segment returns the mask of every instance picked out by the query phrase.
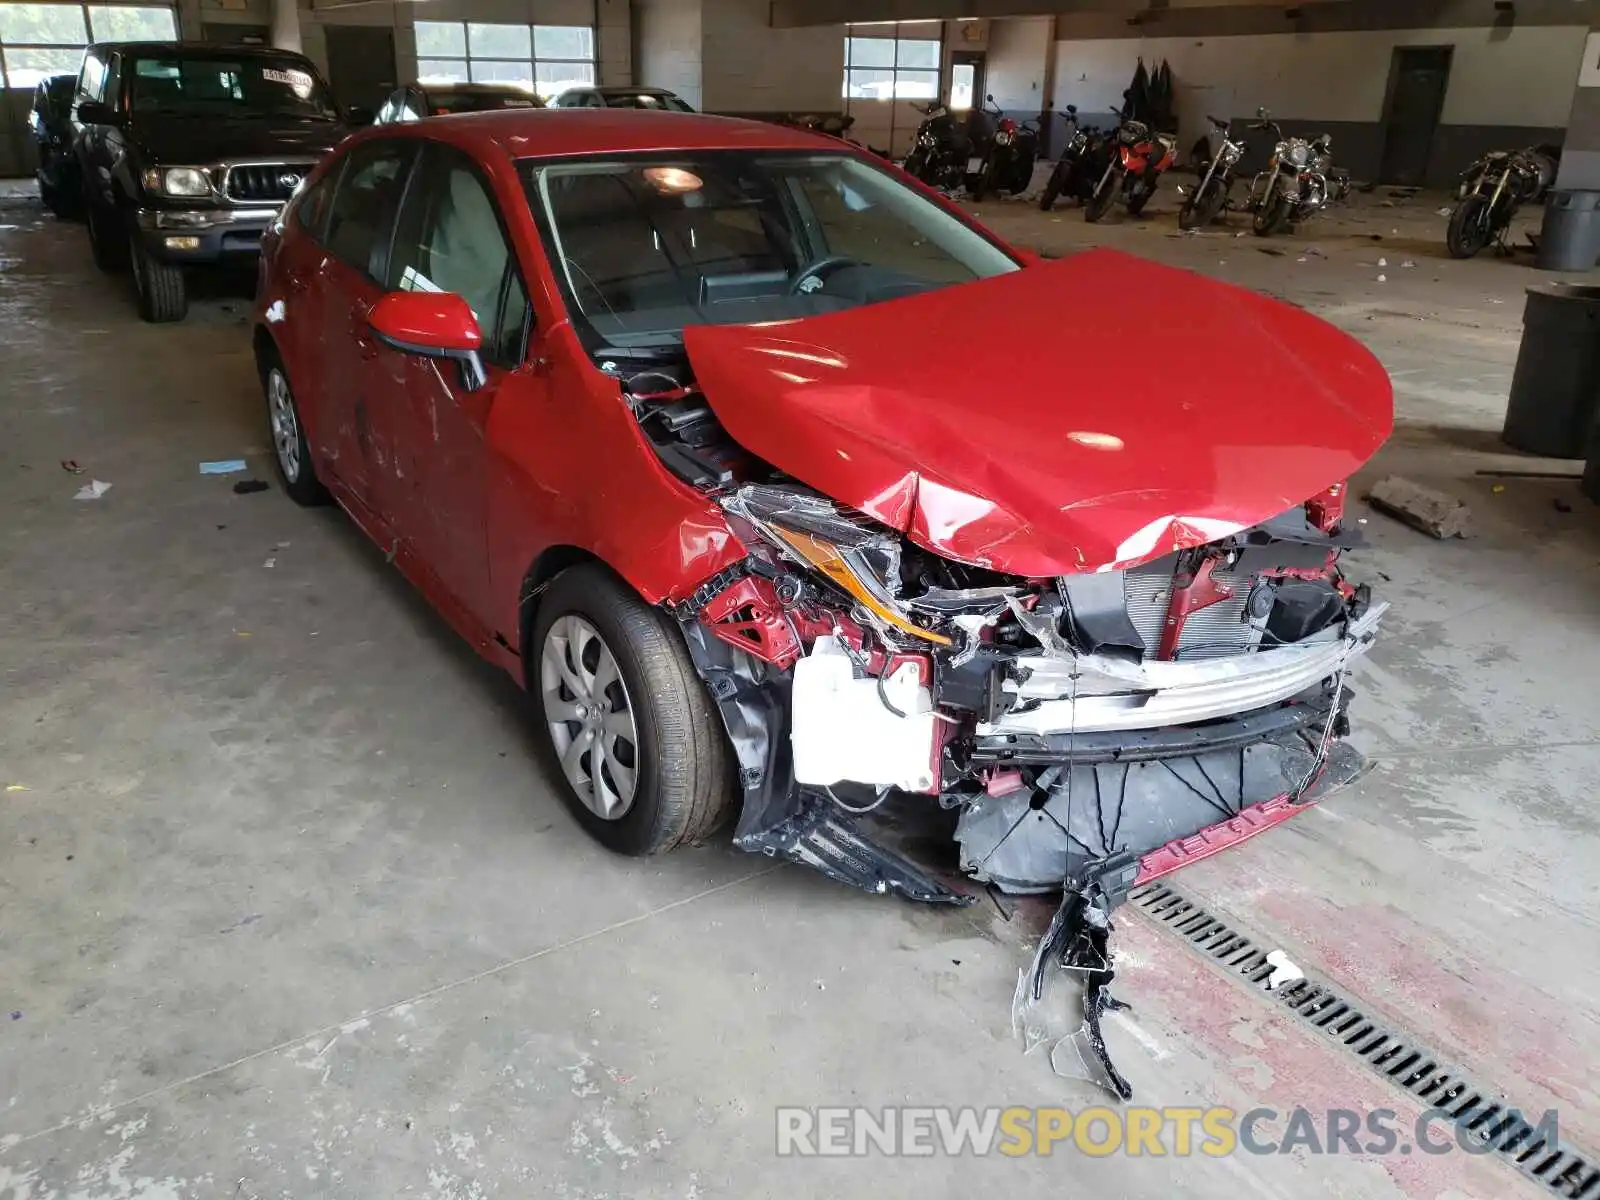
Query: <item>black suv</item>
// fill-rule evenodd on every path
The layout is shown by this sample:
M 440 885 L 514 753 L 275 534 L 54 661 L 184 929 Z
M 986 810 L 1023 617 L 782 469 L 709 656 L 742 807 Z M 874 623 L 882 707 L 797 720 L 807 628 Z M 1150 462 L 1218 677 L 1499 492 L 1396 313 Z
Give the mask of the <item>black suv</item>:
M 58 216 L 67 216 L 74 210 L 81 188 L 71 150 L 72 127 L 70 114 L 76 79 L 71 75 L 57 75 L 41 79 L 37 85 L 29 115 L 29 131 L 34 142 L 37 159 L 36 176 L 42 201 Z
M 257 253 L 262 235 L 318 159 L 347 135 L 350 125 L 370 123 L 371 112 L 338 112 L 316 67 L 300 54 L 255 47 L 224 47 L 169 43 L 113 43 L 88 46 L 75 95 L 74 144 L 95 260 L 106 271 L 132 264 L 140 315 L 147 321 L 180 321 L 188 309 L 183 267 Z

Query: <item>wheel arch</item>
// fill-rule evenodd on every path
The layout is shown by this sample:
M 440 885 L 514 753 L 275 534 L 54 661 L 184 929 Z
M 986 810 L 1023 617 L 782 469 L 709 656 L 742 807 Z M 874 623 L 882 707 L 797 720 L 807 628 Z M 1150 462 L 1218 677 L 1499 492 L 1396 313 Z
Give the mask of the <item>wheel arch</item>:
M 531 680 L 528 676 L 534 628 L 541 597 L 548 584 L 563 572 L 576 566 L 591 564 L 600 566 L 637 594 L 638 590 L 599 555 L 577 545 L 559 544 L 548 547 L 539 553 L 524 575 L 518 594 L 518 642 L 523 669 L 525 689 L 531 689 Z

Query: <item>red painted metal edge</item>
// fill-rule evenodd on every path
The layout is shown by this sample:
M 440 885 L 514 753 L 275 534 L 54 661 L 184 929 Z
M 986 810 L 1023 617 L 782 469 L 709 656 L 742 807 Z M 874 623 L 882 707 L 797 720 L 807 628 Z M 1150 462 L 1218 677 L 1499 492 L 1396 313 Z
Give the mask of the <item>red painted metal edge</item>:
M 1174 840 L 1142 856 L 1135 886 L 1147 883 L 1235 846 L 1286 821 L 1313 805 L 1308 803 L 1294 803 L 1286 793 L 1267 801 L 1245 808 L 1237 815 L 1190 836 Z

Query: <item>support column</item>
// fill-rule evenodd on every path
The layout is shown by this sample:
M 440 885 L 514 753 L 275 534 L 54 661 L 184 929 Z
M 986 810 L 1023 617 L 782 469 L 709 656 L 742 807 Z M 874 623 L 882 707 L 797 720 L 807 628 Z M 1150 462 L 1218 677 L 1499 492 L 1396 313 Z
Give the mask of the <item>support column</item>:
M 276 48 L 293 51 L 297 53 L 302 52 L 302 43 L 298 4 L 298 0 L 272 0 L 270 33 L 272 45 Z

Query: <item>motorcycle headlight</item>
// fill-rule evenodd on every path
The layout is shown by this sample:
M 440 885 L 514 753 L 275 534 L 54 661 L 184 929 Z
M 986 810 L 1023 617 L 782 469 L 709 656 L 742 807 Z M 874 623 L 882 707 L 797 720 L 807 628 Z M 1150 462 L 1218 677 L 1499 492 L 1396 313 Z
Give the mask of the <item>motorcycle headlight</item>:
M 202 197 L 211 194 L 210 182 L 203 170 L 192 167 L 147 168 L 141 176 L 144 189 L 153 193 L 179 197 Z
M 895 595 L 900 559 L 899 535 L 879 527 L 863 515 L 848 512 L 822 497 L 794 488 L 750 484 L 722 502 L 729 512 L 746 520 L 783 558 L 807 568 L 860 605 L 876 621 L 900 633 L 943 646 L 953 645 L 953 639 L 917 624 Z
M 995 141 L 997 145 L 1008 145 L 1012 143 L 1013 139 L 1013 135 L 1007 132 L 1001 132 L 996 134 Z
M 1290 144 L 1288 151 L 1288 159 L 1291 165 L 1297 168 L 1305 168 L 1309 159 L 1309 149 L 1304 142 L 1295 141 Z
M 1224 148 L 1222 158 L 1224 163 L 1230 165 L 1237 162 L 1241 158 L 1243 151 L 1243 146 L 1231 143 L 1227 143 Z

